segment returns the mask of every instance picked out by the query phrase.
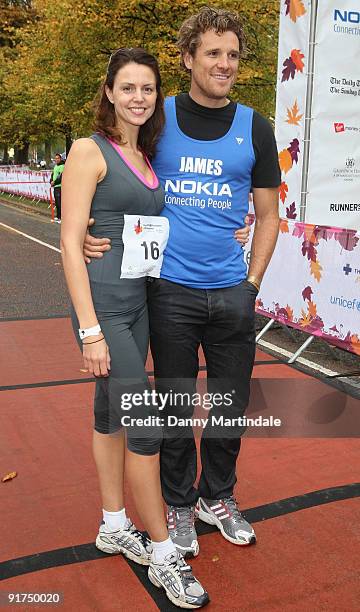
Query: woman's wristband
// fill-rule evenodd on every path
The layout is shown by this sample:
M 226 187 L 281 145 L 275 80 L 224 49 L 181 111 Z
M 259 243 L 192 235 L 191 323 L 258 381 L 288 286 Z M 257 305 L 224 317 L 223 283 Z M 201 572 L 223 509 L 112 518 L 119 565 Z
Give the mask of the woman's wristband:
M 80 339 L 83 340 L 88 337 L 91 336 L 96 336 L 102 333 L 101 328 L 99 324 L 89 328 L 81 328 L 78 330 Z

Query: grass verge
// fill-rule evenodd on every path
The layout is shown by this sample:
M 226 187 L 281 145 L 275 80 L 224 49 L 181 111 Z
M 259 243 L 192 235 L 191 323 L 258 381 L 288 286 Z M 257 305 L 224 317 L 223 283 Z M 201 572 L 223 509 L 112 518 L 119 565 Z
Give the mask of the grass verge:
M 49 202 L 45 201 L 28 198 L 24 196 L 21 197 L 0 191 L 0 201 L 21 209 L 26 210 L 49 217 L 51 217 L 51 209 L 49 206 Z

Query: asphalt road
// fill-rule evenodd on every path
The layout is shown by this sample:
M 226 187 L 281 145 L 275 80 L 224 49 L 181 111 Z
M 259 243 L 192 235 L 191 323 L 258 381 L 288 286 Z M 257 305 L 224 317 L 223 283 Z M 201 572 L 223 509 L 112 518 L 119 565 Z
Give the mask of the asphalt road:
M 6 228 L 1 223 L 18 230 L 59 249 L 60 226 L 39 215 L 34 215 L 17 210 L 0 202 L 0 242 L 1 246 L 0 267 L 0 319 L 39 318 L 58 316 L 68 316 L 69 308 L 69 299 L 62 269 L 60 253 L 33 241 Z

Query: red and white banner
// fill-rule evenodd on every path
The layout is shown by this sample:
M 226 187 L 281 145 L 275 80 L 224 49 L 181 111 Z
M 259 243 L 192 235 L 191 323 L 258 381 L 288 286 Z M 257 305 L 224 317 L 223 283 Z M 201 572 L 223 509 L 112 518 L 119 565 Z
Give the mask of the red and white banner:
M 19 196 L 24 196 L 33 199 L 50 201 L 50 183 L 51 171 L 33 171 L 23 167 L 6 167 L 0 166 L 0 191 L 13 194 Z

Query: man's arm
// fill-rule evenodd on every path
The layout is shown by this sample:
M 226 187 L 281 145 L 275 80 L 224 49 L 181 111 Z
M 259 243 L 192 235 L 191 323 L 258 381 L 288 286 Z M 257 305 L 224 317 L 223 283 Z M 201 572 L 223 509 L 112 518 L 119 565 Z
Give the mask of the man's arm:
M 275 247 L 279 230 L 278 193 L 278 188 L 253 188 L 253 199 L 256 218 L 251 250 L 251 254 L 248 275 L 248 280 L 259 288 Z
M 95 238 L 90 235 L 88 231 L 87 231 L 84 242 L 83 249 L 83 256 L 86 263 L 90 263 L 92 258 L 99 258 L 103 257 L 103 252 L 107 251 L 111 249 L 111 241 L 107 238 Z M 234 237 L 240 244 L 244 245 L 248 242 L 250 233 L 250 220 L 248 216 L 245 217 L 245 227 L 235 230 Z M 89 219 L 88 228 L 94 225 L 94 219 Z

